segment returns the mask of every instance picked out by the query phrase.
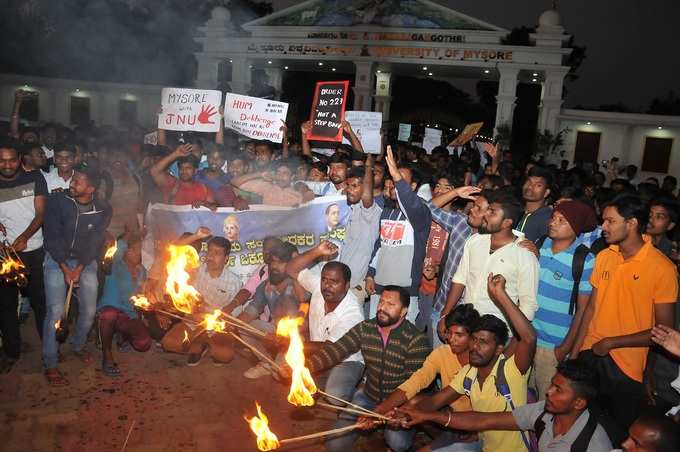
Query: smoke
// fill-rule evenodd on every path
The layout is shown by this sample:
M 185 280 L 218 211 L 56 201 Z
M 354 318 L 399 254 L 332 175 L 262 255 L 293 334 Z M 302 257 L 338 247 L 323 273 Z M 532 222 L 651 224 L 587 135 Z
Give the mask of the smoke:
M 193 40 L 197 27 L 209 19 L 211 10 L 224 2 L 216 0 L 0 0 L 0 43 L 0 65 L 3 71 L 34 75 L 92 80 L 173 85 L 189 85 L 194 81 L 196 64 L 193 53 L 200 48 Z M 241 23 L 256 17 L 247 1 L 232 1 L 228 4 L 233 17 Z

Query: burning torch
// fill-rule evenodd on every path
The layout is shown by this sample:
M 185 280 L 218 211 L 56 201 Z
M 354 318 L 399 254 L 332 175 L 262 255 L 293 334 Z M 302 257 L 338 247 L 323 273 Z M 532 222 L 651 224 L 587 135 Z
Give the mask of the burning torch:
M 27 285 L 27 268 L 15 250 L 6 239 L 0 244 L 0 280 L 8 284 L 15 284 L 20 287 Z

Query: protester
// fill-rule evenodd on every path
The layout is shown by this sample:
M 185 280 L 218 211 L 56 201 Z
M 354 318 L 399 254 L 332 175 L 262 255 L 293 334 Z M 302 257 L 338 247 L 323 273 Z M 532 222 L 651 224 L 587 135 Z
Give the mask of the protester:
M 254 193 L 261 196 L 264 204 L 280 206 L 296 206 L 302 203 L 304 199 L 302 195 L 292 187 L 293 175 L 294 170 L 290 162 L 284 161 L 278 161 L 274 166 L 274 175 L 270 169 L 264 169 L 257 172 L 244 174 L 233 178 L 231 182 L 234 186 L 246 191 Z M 267 167 L 258 166 L 261 169 Z
M 42 351 L 46 377 L 49 383 L 54 386 L 69 385 L 67 381 L 58 369 L 58 347 L 55 331 L 55 323 L 67 320 L 68 313 L 63 311 L 69 285 L 78 293 L 78 318 L 71 341 L 74 354 L 87 364 L 91 362 L 92 357 L 86 348 L 86 340 L 95 316 L 98 286 L 97 269 L 105 238 L 105 233 L 111 219 L 112 211 L 108 203 L 95 197 L 95 192 L 101 181 L 99 173 L 87 168 L 79 168 L 73 175 L 68 192 L 55 192 L 48 197 L 45 210 L 44 225 L 45 250 L 44 273 L 47 312 L 43 327 L 43 344 Z
M 9 138 L 0 139 L 0 232 L 12 247 L 26 267 L 28 280 L 26 290 L 34 315 L 38 333 L 42 338 L 42 328 L 45 317 L 45 296 L 43 274 L 43 265 L 44 257 L 42 224 L 44 220 L 45 206 L 48 192 L 45 181 L 40 171 L 25 172 L 22 168 L 18 149 L 19 143 Z M 0 332 L 2 336 L 3 354 L 0 363 L 0 374 L 9 372 L 20 356 L 21 342 L 19 319 L 17 315 L 19 289 L 16 283 L 2 281 L 0 285 Z
M 649 209 L 636 195 L 622 195 L 615 198 L 603 211 L 603 236 L 610 246 L 597 255 L 590 282 L 594 288 L 570 356 L 586 360 L 600 375 L 599 402 L 624 430 L 629 428 L 643 399 L 643 376 L 651 335 L 650 330 L 655 325 L 673 326 L 675 305 L 678 294 L 678 278 L 676 269 L 670 260 L 652 246 L 649 237 L 642 234 L 649 220 Z
M 613 448 L 606 431 L 588 408 L 594 401 L 597 391 L 596 374 L 583 363 L 575 360 L 566 360 L 559 364 L 551 382 L 544 401 L 529 404 L 515 408 L 511 412 L 491 413 L 476 411 L 459 413 L 448 410 L 443 411 L 427 412 L 412 406 L 405 406 L 398 410 L 407 416 L 402 422 L 407 428 L 425 422 L 432 422 L 453 429 L 481 432 L 490 430 L 533 431 L 537 435 L 538 452 L 556 451 L 567 452 L 573 451 L 608 452 Z M 432 447 L 434 451 L 445 450 Z
M 522 189 L 522 193 L 525 204 L 525 212 L 517 224 L 517 230 L 524 233 L 527 239 L 534 242 L 547 234 L 547 226 L 551 213 L 551 209 L 547 201 L 551 193 L 553 178 L 549 170 L 538 166 L 534 166 L 528 171 L 527 178 Z
M 662 452 L 680 450 L 680 430 L 677 425 L 667 418 L 659 416 L 642 416 L 634 421 L 629 430 L 629 436 L 622 444 L 622 450 L 625 452 Z
M 54 145 L 54 167 L 47 173 L 43 172 L 49 193 L 56 191 L 69 191 L 71 181 L 74 174 L 74 170 L 76 150 L 74 146 L 70 144 L 60 143 Z
M 154 181 L 162 192 L 166 203 L 178 205 L 191 205 L 195 207 L 203 206 L 214 209 L 216 205 L 212 192 L 203 184 L 194 180 L 198 165 L 198 160 L 192 154 L 192 145 L 185 144 L 178 147 L 173 151 L 155 163 L 150 169 L 150 173 Z M 171 176 L 167 171 L 168 166 L 176 160 L 178 165 L 178 178 Z

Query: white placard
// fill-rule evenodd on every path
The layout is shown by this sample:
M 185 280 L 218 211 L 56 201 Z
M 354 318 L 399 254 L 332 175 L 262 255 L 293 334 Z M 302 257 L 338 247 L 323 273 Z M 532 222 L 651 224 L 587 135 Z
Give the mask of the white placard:
M 374 154 L 380 154 L 382 149 L 382 143 L 380 133 L 382 125 L 382 112 L 354 111 L 345 111 L 345 115 L 344 119 L 349 122 L 353 130 L 361 142 L 364 152 Z M 343 143 L 351 144 L 347 137 L 343 136 Z
M 284 133 L 280 130 L 286 119 L 288 107 L 287 103 L 231 93 L 227 93 L 225 100 L 225 111 L 224 117 L 225 127 L 252 139 L 267 140 L 277 143 L 282 143 Z
M 431 153 L 433 148 L 441 145 L 442 131 L 438 129 L 429 128 L 425 128 L 425 134 L 423 140 L 423 147 L 429 155 Z
M 222 95 L 220 91 L 214 90 L 203 90 L 183 88 L 163 88 L 161 95 L 161 112 L 158 119 L 158 128 L 167 130 L 209 132 L 217 132 L 221 126 L 219 111 Z
M 398 141 L 407 142 L 409 141 L 411 133 L 411 124 L 407 124 L 401 123 L 399 124 L 398 137 Z

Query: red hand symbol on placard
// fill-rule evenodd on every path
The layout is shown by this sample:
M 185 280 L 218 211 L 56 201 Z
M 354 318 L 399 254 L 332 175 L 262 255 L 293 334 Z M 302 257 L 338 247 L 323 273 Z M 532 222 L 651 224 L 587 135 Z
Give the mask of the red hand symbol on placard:
M 204 124 L 214 124 L 214 121 L 211 121 L 210 118 L 217 113 L 215 109 L 212 105 L 207 105 L 203 104 L 201 110 L 198 116 L 198 122 Z

